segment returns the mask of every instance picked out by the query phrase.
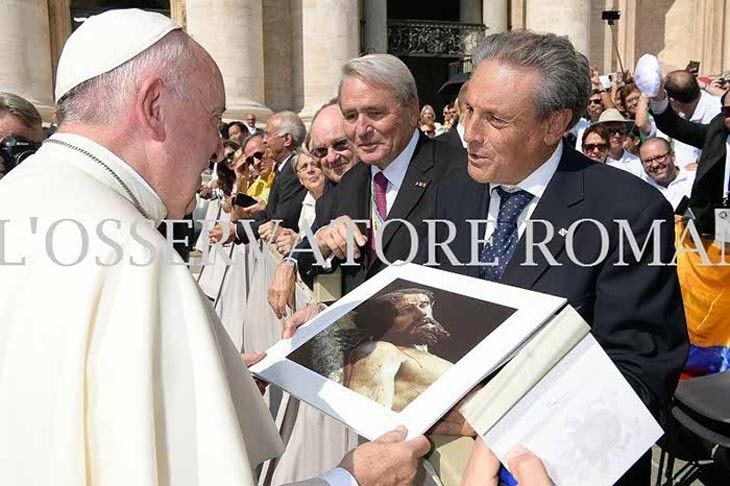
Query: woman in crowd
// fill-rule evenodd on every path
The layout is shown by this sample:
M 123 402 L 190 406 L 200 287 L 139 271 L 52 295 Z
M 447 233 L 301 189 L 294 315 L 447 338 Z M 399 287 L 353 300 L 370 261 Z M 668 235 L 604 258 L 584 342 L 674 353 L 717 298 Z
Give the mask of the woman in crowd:
M 605 163 L 610 146 L 610 134 L 607 128 L 602 125 L 592 125 L 583 132 L 582 139 L 582 151 L 584 155 L 599 163 Z
M 294 167 L 299 181 L 305 188 L 307 192 L 302 204 L 298 226 L 298 232 L 286 228 L 282 228 L 276 237 L 276 249 L 282 254 L 288 253 L 297 243 L 305 228 L 310 228 L 315 218 L 315 207 L 316 201 L 324 194 L 325 180 L 320 161 L 307 151 L 300 151 L 295 160 Z
M 419 125 L 423 132 L 423 125 L 433 126 L 434 133 L 442 129 L 442 125 L 436 122 L 435 111 L 431 105 L 424 105 L 420 112 Z

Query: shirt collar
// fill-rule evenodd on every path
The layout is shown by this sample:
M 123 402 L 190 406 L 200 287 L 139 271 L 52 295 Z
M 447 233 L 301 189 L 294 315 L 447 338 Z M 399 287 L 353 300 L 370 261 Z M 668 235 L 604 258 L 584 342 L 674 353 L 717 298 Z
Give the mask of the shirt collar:
M 457 133 L 464 148 L 467 148 L 467 144 L 464 139 L 465 131 L 465 127 L 459 122 L 456 127 Z
M 289 154 L 284 160 L 276 165 L 276 172 L 278 173 L 282 171 L 285 166 L 285 164 L 289 162 L 292 158 L 294 155 L 294 153 Z
M 397 191 L 399 190 L 412 158 L 419 140 L 419 132 L 416 128 L 408 144 L 400 154 L 382 171 L 389 183 L 393 185 Z M 371 180 L 381 170 L 374 165 L 371 165 Z
M 70 144 L 84 150 L 99 159 L 111 169 L 122 181 L 137 199 L 150 218 L 158 224 L 167 216 L 167 209 L 163 202 L 146 180 L 127 163 L 105 147 L 87 138 L 77 134 L 56 132 L 50 138 Z M 74 164 L 98 179 L 103 181 L 128 201 L 129 197 L 122 187 L 108 173 L 104 168 L 97 164 L 90 158 L 79 152 L 73 151 L 80 156 L 72 159 Z M 60 147 L 55 144 L 47 144 L 48 147 Z
M 547 160 L 529 175 L 515 186 L 511 185 L 493 183 L 489 183 L 490 194 L 496 187 L 500 186 L 509 192 L 513 192 L 517 190 L 523 190 L 531 194 L 537 199 L 541 198 L 548 184 L 555 173 L 562 156 L 563 150 L 563 142 L 561 141 L 552 154 Z

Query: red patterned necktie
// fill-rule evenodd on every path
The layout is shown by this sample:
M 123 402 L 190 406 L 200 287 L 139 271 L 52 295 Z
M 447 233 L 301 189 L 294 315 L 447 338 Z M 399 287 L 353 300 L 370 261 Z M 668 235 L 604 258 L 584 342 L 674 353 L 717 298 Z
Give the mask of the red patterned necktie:
M 386 220 L 388 211 L 387 206 L 386 194 L 388 181 L 382 171 L 376 173 L 373 179 L 373 190 L 375 203 L 377 212 L 382 220 Z M 371 228 L 369 242 L 371 257 L 375 255 L 376 241 L 374 229 L 375 227 L 374 221 L 371 221 Z

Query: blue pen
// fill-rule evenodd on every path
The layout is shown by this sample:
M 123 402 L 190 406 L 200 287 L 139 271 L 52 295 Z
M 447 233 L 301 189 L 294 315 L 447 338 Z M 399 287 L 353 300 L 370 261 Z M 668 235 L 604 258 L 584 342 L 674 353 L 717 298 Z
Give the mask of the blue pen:
M 511 474 L 504 466 L 500 466 L 498 476 L 501 483 L 507 486 L 518 486 L 518 483 Z

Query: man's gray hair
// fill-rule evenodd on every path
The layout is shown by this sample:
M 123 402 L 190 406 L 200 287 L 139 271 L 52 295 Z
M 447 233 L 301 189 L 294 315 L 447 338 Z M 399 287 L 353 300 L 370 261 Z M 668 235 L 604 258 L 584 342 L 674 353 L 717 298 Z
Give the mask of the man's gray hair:
M 402 106 L 407 106 L 414 101 L 418 103 L 418 94 L 415 79 L 406 65 L 398 58 L 390 54 L 369 54 L 364 56 L 351 59 L 342 67 L 341 74 L 337 89 L 338 98 L 340 98 L 342 88 L 346 77 L 356 76 L 369 83 L 385 86 L 396 95 Z
M 493 59 L 515 68 L 533 70 L 537 72 L 537 82 L 533 88 L 532 99 L 539 117 L 546 120 L 552 112 L 563 109 L 570 109 L 574 116 L 568 128 L 572 127 L 584 114 L 591 92 L 591 85 L 588 59 L 574 48 L 567 38 L 548 33 L 537 33 L 526 30 L 516 30 L 508 32 L 490 35 L 483 40 L 473 57 L 475 67 L 487 60 Z
M 281 135 L 288 134 L 294 139 L 295 149 L 301 146 L 306 136 L 306 128 L 301 119 L 297 114 L 291 111 L 280 111 L 271 116 L 272 123 L 276 126 L 276 134 Z
M 90 79 L 76 86 L 57 101 L 56 114 L 58 123 L 72 122 L 87 123 L 109 123 L 119 118 L 129 106 L 129 99 L 138 89 L 146 77 L 153 73 L 159 76 L 176 98 L 183 99 L 188 96 L 189 76 L 184 75 L 188 71 L 194 69 L 196 58 L 190 37 L 181 31 L 173 31 L 149 48 L 113 70 Z
M 25 99 L 15 94 L 4 92 L 0 92 L 0 115 L 7 113 L 18 118 L 29 128 L 42 124 L 42 117 L 34 105 Z

